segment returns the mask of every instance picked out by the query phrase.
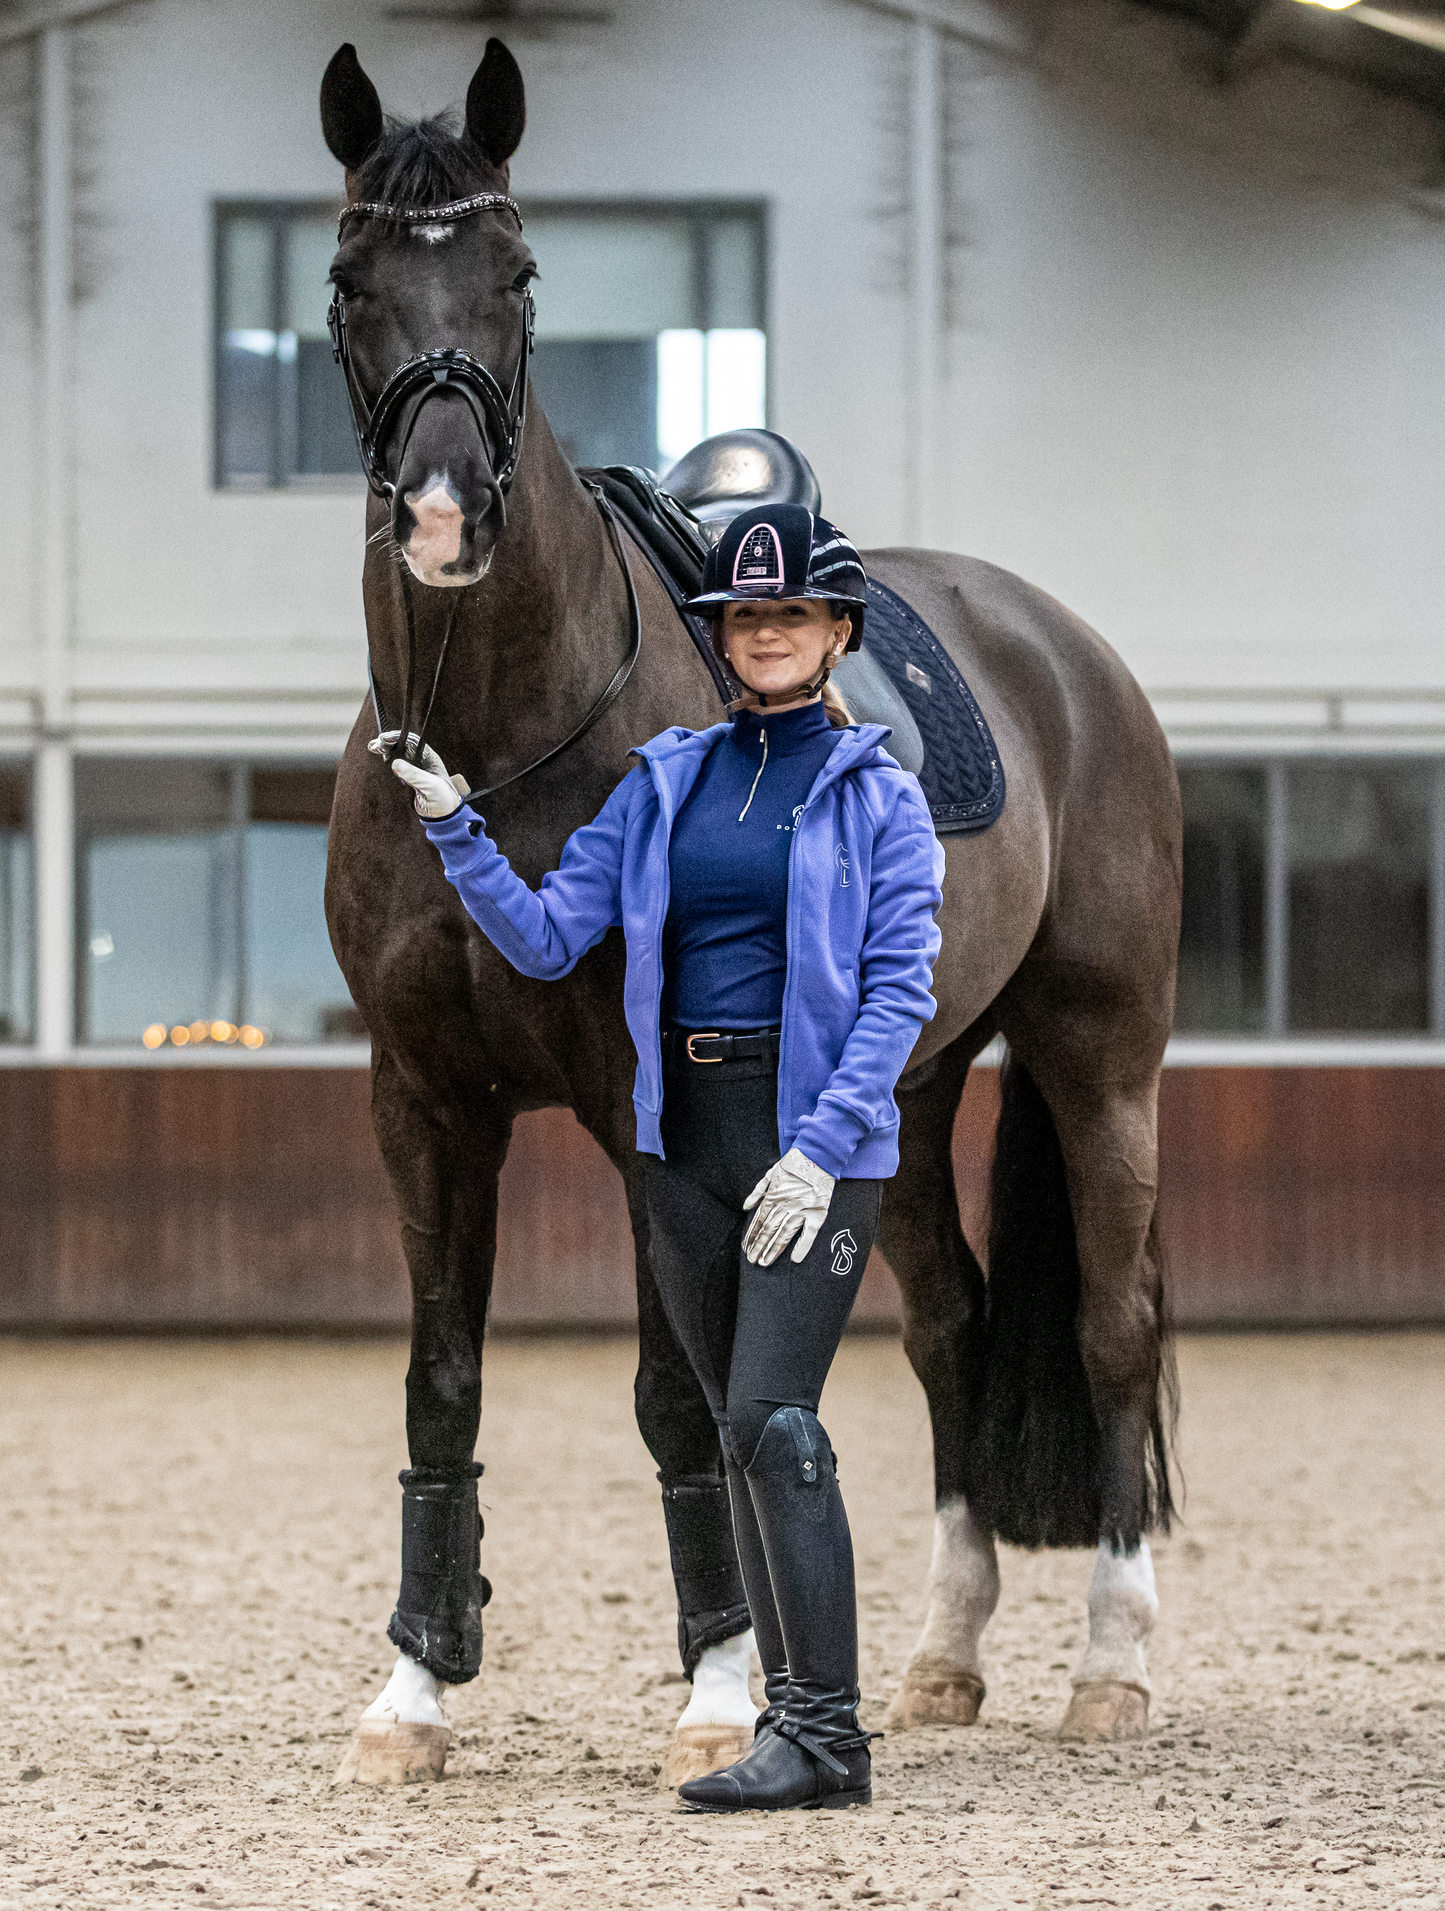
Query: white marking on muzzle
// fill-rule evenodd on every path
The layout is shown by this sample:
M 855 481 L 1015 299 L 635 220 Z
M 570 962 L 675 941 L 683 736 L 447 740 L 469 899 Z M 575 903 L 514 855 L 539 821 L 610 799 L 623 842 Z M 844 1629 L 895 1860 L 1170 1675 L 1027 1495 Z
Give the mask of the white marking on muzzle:
M 455 575 L 444 575 L 444 566 L 455 563 L 459 555 L 464 517 L 446 474 L 430 476 L 422 491 L 404 494 L 404 501 L 414 517 L 414 529 L 404 548 L 405 559 L 413 573 L 420 581 L 430 584 L 458 584 L 467 581 Z

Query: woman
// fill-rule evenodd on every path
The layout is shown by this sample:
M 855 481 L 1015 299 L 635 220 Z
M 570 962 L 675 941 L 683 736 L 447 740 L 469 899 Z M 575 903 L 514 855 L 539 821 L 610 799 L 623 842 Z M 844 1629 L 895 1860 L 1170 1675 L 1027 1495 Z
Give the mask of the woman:
M 766 506 L 736 517 L 708 558 L 703 591 L 688 607 L 712 617 L 716 650 L 741 691 L 731 722 L 697 733 L 674 727 L 634 752 L 640 760 L 533 893 L 492 844 L 435 755 L 394 762 L 468 911 L 505 957 L 530 977 L 561 977 L 616 923 L 627 935 L 626 1015 L 639 1058 L 634 1098 L 646 1167 L 654 1279 L 719 1426 L 739 1554 L 769 1697 L 750 1754 L 730 1768 L 683 1784 L 679 1795 L 693 1808 L 730 1811 L 870 1803 L 869 1737 L 859 1727 L 853 1551 L 831 1448 L 815 1412 L 869 1254 L 885 1179 L 898 1167 L 895 1084 L 934 1005 L 930 992 L 944 860 L 918 782 L 883 751 L 886 728 L 852 725 L 835 692 L 823 697 L 830 668 L 861 639 L 867 579 L 852 543 L 801 506 Z

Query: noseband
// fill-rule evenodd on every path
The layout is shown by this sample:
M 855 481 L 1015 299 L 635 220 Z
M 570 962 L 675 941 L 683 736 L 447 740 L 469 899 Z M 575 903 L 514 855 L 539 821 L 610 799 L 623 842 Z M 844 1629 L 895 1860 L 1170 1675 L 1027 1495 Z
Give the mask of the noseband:
M 510 393 L 504 393 L 494 373 L 465 350 L 455 347 L 430 349 L 403 362 L 384 383 L 373 406 L 368 406 L 355 371 L 348 337 L 345 296 L 336 288 L 327 314 L 335 361 L 341 366 L 346 382 L 358 454 L 371 491 L 385 500 L 394 499 L 396 486 L 385 474 L 385 448 L 408 401 L 420 393 L 402 434 L 395 467 L 399 478 L 407 445 L 423 404 L 440 391 L 457 391 L 468 404 L 489 453 L 500 448 L 505 454 L 494 475 L 503 497 L 509 490 L 521 451 L 525 424 L 528 360 L 534 348 L 535 307 L 530 287 L 523 294 L 523 344 Z M 338 242 L 351 219 L 378 218 L 411 225 L 436 224 L 496 208 L 511 213 L 522 231 L 522 216 L 515 202 L 504 194 L 484 193 L 436 207 L 414 208 L 363 201 L 344 207 L 338 222 Z

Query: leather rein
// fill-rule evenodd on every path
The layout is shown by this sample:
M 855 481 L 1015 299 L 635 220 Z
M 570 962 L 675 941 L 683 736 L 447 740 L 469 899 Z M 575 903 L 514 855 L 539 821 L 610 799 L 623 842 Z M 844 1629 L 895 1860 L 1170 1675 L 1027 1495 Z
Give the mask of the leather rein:
M 526 419 L 528 361 L 535 348 L 535 305 L 529 286 L 523 292 L 523 341 L 510 392 L 504 393 L 494 373 L 461 347 L 433 348 L 408 359 L 385 380 L 374 404 L 368 405 L 353 364 L 343 292 L 335 286 L 327 317 L 335 361 L 343 371 L 359 458 L 371 492 L 390 503 L 397 488 L 384 471 L 387 445 L 409 400 L 417 398 L 403 427 L 395 465 L 399 475 L 421 406 L 440 391 L 458 391 L 470 408 L 485 446 L 495 442 L 505 453 L 494 475 L 503 499 L 509 491 L 521 455 Z M 599 485 L 584 479 L 603 517 L 625 581 L 629 622 L 629 651 L 604 691 L 574 730 L 519 771 L 462 799 L 469 806 L 514 784 L 564 753 L 593 727 L 620 694 L 640 655 L 642 632 L 640 604 L 618 517 Z M 408 666 L 402 718 L 397 743 L 384 754 L 388 765 L 399 753 L 419 763 L 448 657 L 462 587 L 454 593 L 420 730 L 410 731 L 417 662 L 416 624 L 410 573 L 403 567 L 401 577 L 408 636 Z M 514 200 L 503 194 L 483 193 L 435 207 L 415 208 L 370 201 L 347 204 L 338 219 L 338 242 L 349 220 L 366 217 L 414 225 L 435 224 L 490 210 L 508 211 L 523 231 L 522 215 Z M 380 735 L 386 729 L 368 659 L 369 689 Z

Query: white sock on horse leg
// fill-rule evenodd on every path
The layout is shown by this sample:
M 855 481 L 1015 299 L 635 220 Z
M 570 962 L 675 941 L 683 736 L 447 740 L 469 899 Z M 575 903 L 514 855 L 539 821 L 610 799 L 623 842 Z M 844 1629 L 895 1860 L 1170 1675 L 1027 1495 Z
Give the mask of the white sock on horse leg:
M 447 1720 L 439 1698 L 445 1686 L 430 1671 L 415 1660 L 404 1654 L 398 1657 L 389 1680 L 382 1694 L 362 1715 L 365 1719 L 446 1726 Z
M 753 1630 L 748 1630 L 704 1651 L 694 1672 L 692 1696 L 676 1728 L 706 1725 L 751 1726 L 759 1713 L 749 1691 L 749 1671 L 756 1647 Z
M 935 1518 L 932 1553 L 927 1582 L 927 1615 L 913 1658 L 931 1657 L 981 1677 L 981 1636 L 996 1607 L 1001 1586 L 994 1538 L 975 1523 L 964 1499 L 960 1497 L 938 1506 Z
M 1135 1551 L 1115 1553 L 1106 1541 L 1100 1544 L 1088 1598 L 1090 1643 L 1078 1668 L 1072 1676 L 1072 1685 L 1109 1681 L 1137 1686 L 1147 1695 L 1151 1691 L 1144 1650 L 1159 1608 L 1149 1544 L 1143 1539 Z

